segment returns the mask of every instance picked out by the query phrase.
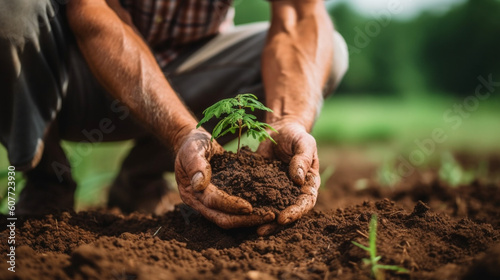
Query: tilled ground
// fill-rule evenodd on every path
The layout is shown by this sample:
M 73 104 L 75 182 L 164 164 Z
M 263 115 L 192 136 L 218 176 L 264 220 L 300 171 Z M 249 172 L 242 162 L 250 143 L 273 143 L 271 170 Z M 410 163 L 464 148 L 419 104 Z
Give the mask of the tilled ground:
M 0 279 L 370 279 L 369 269 L 363 266 L 362 258 L 366 258 L 368 253 L 353 245 L 351 241 L 367 244 L 368 225 L 371 215 L 375 213 L 379 216 L 377 248 L 383 264 L 399 265 L 410 270 L 409 274 L 386 273 L 386 279 L 500 279 L 500 187 L 498 183 L 476 181 L 467 186 L 452 188 L 437 180 L 434 172 L 419 173 L 393 189 L 381 188 L 369 178 L 368 182 L 362 189 L 340 169 L 321 191 L 317 208 L 293 225 L 280 229 L 274 236 L 258 237 L 253 229 L 223 230 L 212 224 L 184 205 L 178 205 L 174 211 L 160 217 L 155 217 L 139 214 L 124 215 L 115 210 L 85 211 L 77 213 L 64 212 L 37 218 L 18 218 L 16 233 L 16 273 L 8 273 L 6 260 L 7 241 L 6 216 L 1 216 L 0 250 L 2 254 L 0 265 Z M 374 172 L 366 172 L 367 177 Z

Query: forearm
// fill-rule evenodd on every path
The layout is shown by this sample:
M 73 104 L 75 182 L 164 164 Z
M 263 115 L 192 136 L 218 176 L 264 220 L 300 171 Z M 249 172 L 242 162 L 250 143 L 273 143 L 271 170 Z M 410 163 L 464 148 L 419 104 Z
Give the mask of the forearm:
M 299 123 L 305 127 L 307 131 L 311 130 L 323 100 L 323 87 L 326 82 L 331 67 L 332 55 L 333 27 L 322 1 L 312 1 L 297 0 L 295 1 L 277 1 L 273 3 L 273 15 L 272 22 L 268 37 L 268 41 L 264 49 L 262 59 L 262 69 L 264 84 L 266 92 L 266 103 L 275 112 L 267 114 L 267 121 L 272 123 L 282 120 L 289 120 Z
M 92 71 L 109 93 L 127 105 L 138 119 L 169 145 L 177 149 L 181 139 L 192 129 L 196 127 L 196 121 L 185 107 L 167 81 L 148 47 L 131 26 L 126 24 L 106 5 L 105 1 L 98 1 L 94 0 L 84 1 L 72 0 L 68 8 L 68 17 L 70 25 L 77 39 L 79 47 Z

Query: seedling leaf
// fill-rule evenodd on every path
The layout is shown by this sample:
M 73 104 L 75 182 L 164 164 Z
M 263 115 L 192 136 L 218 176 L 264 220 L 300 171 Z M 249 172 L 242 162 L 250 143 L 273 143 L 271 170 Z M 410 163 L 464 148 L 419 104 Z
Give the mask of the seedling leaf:
M 363 263 L 371 266 L 371 270 L 372 276 L 378 279 L 383 279 L 383 273 L 379 270 L 391 270 L 395 271 L 399 273 L 408 273 L 409 271 L 404 268 L 398 266 L 392 265 L 385 265 L 377 263 L 383 256 L 377 256 L 376 249 L 376 244 L 377 222 L 377 215 L 373 214 L 370 221 L 369 228 L 369 247 L 365 246 L 357 242 L 353 241 L 352 242 L 354 245 L 368 252 L 371 258 L 366 258 L 362 259 Z
M 260 102 L 256 96 L 250 93 L 246 93 L 244 94 L 240 94 L 233 98 L 229 98 L 221 100 L 212 105 L 203 111 L 204 116 L 197 125 L 197 128 L 208 121 L 213 118 L 220 118 L 224 115 L 228 115 L 217 123 L 212 132 L 212 140 L 220 137 L 230 132 L 234 134 L 238 131 L 238 154 L 240 149 L 240 142 L 242 129 L 247 128 L 247 135 L 251 136 L 261 142 L 267 139 L 276 144 L 276 142 L 266 130 L 268 129 L 275 132 L 278 132 L 268 124 L 259 122 L 256 116 L 246 112 L 246 109 L 250 109 L 252 112 L 257 109 L 269 112 L 273 111 Z
M 395 265 L 378 265 L 378 268 L 381 269 L 387 270 L 391 270 L 395 271 L 399 273 L 408 273 L 410 272 L 406 269 Z
M 370 251 L 370 248 L 359 243 L 354 241 L 352 241 L 353 244 L 359 247 L 364 250 L 369 251 Z

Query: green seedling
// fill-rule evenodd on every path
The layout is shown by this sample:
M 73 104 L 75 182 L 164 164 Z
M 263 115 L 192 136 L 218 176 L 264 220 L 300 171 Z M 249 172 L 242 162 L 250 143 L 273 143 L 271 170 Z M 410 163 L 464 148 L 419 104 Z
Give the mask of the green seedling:
M 369 230 L 369 245 L 368 247 L 354 241 L 352 241 L 353 244 L 366 251 L 370 254 L 370 259 L 364 258 L 362 260 L 365 265 L 371 266 L 371 273 L 374 278 L 378 280 L 384 279 L 384 273 L 379 270 L 390 270 L 395 271 L 399 273 L 408 273 L 409 271 L 404 268 L 398 266 L 392 265 L 387 265 L 379 264 L 378 262 L 381 258 L 381 256 L 377 256 L 376 245 L 377 223 L 377 215 L 373 214 L 370 221 Z
M 326 183 L 332 176 L 335 172 L 335 166 L 331 165 L 328 165 L 320 175 L 321 181 L 320 189 L 325 189 L 326 187 Z
M 465 170 L 450 152 L 446 152 L 441 154 L 441 165 L 439 171 L 439 175 L 440 179 L 448 183 L 454 187 L 464 184 L 465 185 L 471 183 L 475 177 L 474 172 L 469 170 Z
M 401 181 L 401 177 L 399 175 L 398 177 L 398 172 L 395 167 L 393 160 L 389 160 L 387 161 L 386 161 L 379 167 L 377 171 L 377 175 L 376 179 L 382 186 L 387 187 L 393 188 L 394 187 Z
M 267 129 L 278 132 L 268 124 L 257 121 L 257 117 L 247 112 L 249 108 L 252 112 L 256 109 L 271 112 L 273 111 L 261 103 L 255 95 L 247 93 L 248 94 L 240 94 L 233 98 L 229 98 L 221 100 L 209 107 L 203 111 L 204 116 L 202 120 L 198 123 L 197 128 L 214 117 L 218 119 L 225 115 L 227 115 L 219 121 L 212 131 L 212 140 L 230 133 L 234 134 L 238 131 L 238 138 L 237 153 L 239 156 L 240 148 L 240 143 L 243 129 L 246 129 L 247 136 L 251 136 L 261 142 L 267 139 L 276 144 L 275 140 L 272 138 L 266 130 Z

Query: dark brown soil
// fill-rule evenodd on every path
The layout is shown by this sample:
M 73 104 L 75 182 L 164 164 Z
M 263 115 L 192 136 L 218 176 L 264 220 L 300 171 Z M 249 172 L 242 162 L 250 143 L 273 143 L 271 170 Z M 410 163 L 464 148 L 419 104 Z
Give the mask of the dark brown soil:
M 229 194 L 243 198 L 251 203 L 256 213 L 263 211 L 271 211 L 277 214 L 288 206 L 293 204 L 300 193 L 299 187 L 292 182 L 288 175 L 288 166 L 280 161 L 266 159 L 243 146 L 239 155 L 231 152 L 225 152 L 221 155 L 216 155 L 211 159 L 212 173 L 212 183 Z
M 408 269 L 411 273 L 400 275 L 386 271 L 386 279 L 499 279 L 500 255 L 500 182 L 487 182 L 477 181 L 470 185 L 451 188 L 438 180 L 435 172 L 417 173 L 393 189 L 380 188 L 372 179 L 373 171 L 359 171 L 369 182 L 367 187 L 359 190 L 355 187 L 356 175 L 336 172 L 321 191 L 316 209 L 295 223 L 268 237 L 258 237 L 253 228 L 230 230 L 222 230 L 183 204 L 178 205 L 172 212 L 160 217 L 138 214 L 124 215 L 115 210 L 85 211 L 77 213 L 57 213 L 38 218 L 18 218 L 16 233 L 16 273 L 8 272 L 6 260 L 7 244 L 6 216 L 0 216 L 0 272 L 0 279 L 309 279 L 371 279 L 369 269 L 363 266 L 362 258 L 367 257 L 367 253 L 352 244 L 352 240 L 365 244 L 370 217 L 375 212 L 379 218 L 377 248 L 383 264 L 399 265 Z M 350 170 L 341 166 L 337 170 Z

